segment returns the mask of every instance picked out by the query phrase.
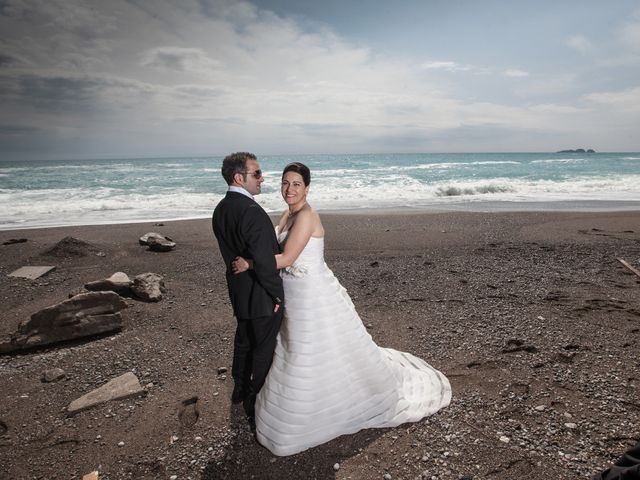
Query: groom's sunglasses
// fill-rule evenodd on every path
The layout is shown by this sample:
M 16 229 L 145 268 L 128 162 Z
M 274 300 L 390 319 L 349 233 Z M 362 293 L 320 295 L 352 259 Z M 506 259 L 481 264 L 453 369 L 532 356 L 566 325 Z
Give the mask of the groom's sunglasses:
M 246 175 L 251 175 L 255 178 L 258 179 L 262 177 L 263 175 L 262 171 L 259 169 L 253 172 L 245 172 Z

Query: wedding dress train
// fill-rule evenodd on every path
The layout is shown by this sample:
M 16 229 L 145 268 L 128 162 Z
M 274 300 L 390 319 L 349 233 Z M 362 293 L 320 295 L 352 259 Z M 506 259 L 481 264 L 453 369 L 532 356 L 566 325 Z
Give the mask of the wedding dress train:
M 282 272 L 285 292 L 285 318 L 279 335 L 272 365 L 264 385 L 258 395 L 256 405 L 256 432 L 258 441 L 276 455 L 291 455 L 328 441 L 341 435 L 353 433 L 365 428 L 396 426 L 405 422 L 413 422 L 432 414 L 451 403 L 451 387 L 446 377 L 422 360 L 410 354 L 376 346 L 362 322 L 348 294 L 324 262 L 324 237 L 312 237 L 294 264 Z M 281 243 L 285 241 L 286 234 L 278 236 Z

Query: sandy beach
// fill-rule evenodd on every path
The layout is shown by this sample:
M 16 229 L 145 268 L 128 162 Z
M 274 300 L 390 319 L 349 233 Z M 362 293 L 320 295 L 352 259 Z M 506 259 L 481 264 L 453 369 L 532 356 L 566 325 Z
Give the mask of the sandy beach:
M 34 312 L 62 301 L 76 288 L 122 270 L 131 277 L 148 271 L 162 275 L 168 291 L 157 304 L 127 299 L 122 332 L 0 357 L 0 478 L 5 479 L 78 479 L 96 469 L 102 479 L 382 479 L 386 473 L 393 479 L 586 479 L 606 467 L 640 438 L 639 362 L 637 354 L 640 342 L 640 279 L 618 261 L 621 257 L 640 270 L 640 211 L 590 213 L 545 212 L 366 214 L 325 214 L 326 261 L 348 292 L 374 340 L 380 345 L 410 352 L 426 360 L 452 380 L 452 406 L 423 421 L 394 428 L 360 431 L 291 457 L 275 457 L 253 440 L 240 408 L 229 403 L 233 382 L 220 368 L 230 369 L 234 323 L 227 295 L 223 266 L 208 219 L 171 222 L 51 228 L 0 232 L 0 243 L 25 237 L 28 241 L 0 246 L 0 284 L 2 299 L 0 338 L 8 337 Z M 126 372 L 134 372 L 147 392 L 145 396 L 105 403 L 69 417 L 64 410 L 73 400 Z M 169 253 L 150 252 L 137 239 L 151 230 L 171 237 L 178 245 Z M 34 281 L 7 276 L 24 265 L 54 265 L 56 270 Z M 69 235 L 90 245 L 77 251 L 44 253 Z M 41 382 L 41 374 L 54 366 L 63 369 L 66 377 L 51 383 Z

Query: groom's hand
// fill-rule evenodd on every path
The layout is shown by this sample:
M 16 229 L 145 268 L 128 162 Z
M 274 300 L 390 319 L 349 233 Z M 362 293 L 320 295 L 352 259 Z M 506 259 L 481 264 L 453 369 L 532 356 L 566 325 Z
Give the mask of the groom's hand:
M 237 274 L 242 273 L 250 268 L 250 264 L 247 260 L 240 256 L 238 256 L 232 261 L 231 265 L 232 273 Z

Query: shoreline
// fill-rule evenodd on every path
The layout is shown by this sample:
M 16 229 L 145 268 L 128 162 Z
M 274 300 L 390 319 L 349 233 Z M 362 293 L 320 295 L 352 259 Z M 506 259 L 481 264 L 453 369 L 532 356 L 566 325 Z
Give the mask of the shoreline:
M 476 213 L 520 213 L 547 212 L 578 213 L 629 212 L 640 211 L 640 200 L 636 201 L 626 200 L 568 200 L 566 201 L 491 201 L 465 202 L 452 203 L 447 205 L 438 204 L 415 206 L 381 207 L 342 209 L 318 209 L 319 214 L 351 216 L 355 215 L 409 215 L 438 214 L 459 212 Z M 170 217 L 124 221 L 115 220 L 90 223 L 77 223 L 45 225 L 40 224 L 30 225 L 0 225 L 0 233 L 26 231 L 37 229 L 85 227 L 95 227 L 113 225 L 128 225 L 201 220 L 211 218 L 211 214 L 206 215 L 176 218 Z M 281 214 L 281 211 L 268 212 L 271 217 Z

